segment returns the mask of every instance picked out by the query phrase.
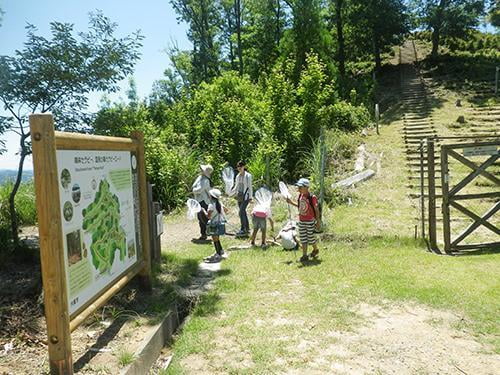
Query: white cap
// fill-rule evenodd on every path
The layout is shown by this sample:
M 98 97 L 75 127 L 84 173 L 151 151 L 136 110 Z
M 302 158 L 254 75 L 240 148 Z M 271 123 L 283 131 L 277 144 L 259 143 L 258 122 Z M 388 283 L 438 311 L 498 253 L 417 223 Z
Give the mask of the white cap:
M 309 187 L 310 185 L 310 181 L 308 179 L 304 178 L 300 178 L 295 185 L 299 187 Z

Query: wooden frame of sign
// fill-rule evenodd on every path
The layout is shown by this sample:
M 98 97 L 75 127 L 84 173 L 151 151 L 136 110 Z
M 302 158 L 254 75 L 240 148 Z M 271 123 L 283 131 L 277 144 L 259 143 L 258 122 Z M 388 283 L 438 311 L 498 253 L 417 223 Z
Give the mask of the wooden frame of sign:
M 151 290 L 151 272 L 147 193 L 144 153 L 144 140 L 141 132 L 133 132 L 130 138 L 107 137 L 54 131 L 54 120 L 51 114 L 32 114 L 29 118 L 32 141 L 36 202 L 38 217 L 42 273 L 50 368 L 51 374 L 73 374 L 73 364 L 71 350 L 71 333 L 88 317 L 103 305 L 135 276 L 139 275 L 142 289 Z M 61 168 L 66 165 L 70 166 L 61 173 Z M 78 178 L 72 183 L 72 173 Z M 87 176 L 97 176 L 89 182 Z M 68 200 L 62 205 L 60 198 Z

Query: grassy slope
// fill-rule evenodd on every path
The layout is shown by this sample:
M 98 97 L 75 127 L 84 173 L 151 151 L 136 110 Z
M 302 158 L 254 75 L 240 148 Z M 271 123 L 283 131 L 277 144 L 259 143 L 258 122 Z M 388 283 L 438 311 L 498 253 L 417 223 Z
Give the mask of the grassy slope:
M 330 240 L 323 242 L 321 261 L 305 267 L 293 261 L 293 254 L 273 249 L 266 252 L 251 250 L 235 252 L 224 262 L 215 287 L 198 305 L 174 345 L 174 359 L 168 373 L 176 374 L 193 370 L 188 363 L 202 360 L 201 366 L 226 373 L 253 373 L 277 371 L 283 367 L 305 369 L 313 352 L 306 350 L 298 354 L 296 350 L 304 341 L 321 339 L 318 350 L 333 339 L 326 333 L 336 330 L 350 330 L 364 321 L 355 311 L 362 302 L 383 305 L 410 301 L 442 309 L 448 309 L 463 317 L 460 327 L 477 335 L 480 341 L 494 343 L 496 351 L 500 351 L 498 312 L 500 311 L 500 282 L 494 276 L 500 265 L 500 254 L 457 257 L 439 256 L 428 253 L 422 242 L 413 239 L 416 211 L 406 194 L 406 175 L 398 124 L 394 122 L 383 128 L 381 137 L 371 136 L 366 139 L 368 152 L 384 152 L 381 174 L 356 190 L 352 205 L 339 207 L 328 213 Z M 212 250 L 207 246 L 188 245 L 182 249 L 164 249 L 169 252 L 175 251 L 179 258 L 200 258 Z M 225 239 L 226 243 L 235 240 Z

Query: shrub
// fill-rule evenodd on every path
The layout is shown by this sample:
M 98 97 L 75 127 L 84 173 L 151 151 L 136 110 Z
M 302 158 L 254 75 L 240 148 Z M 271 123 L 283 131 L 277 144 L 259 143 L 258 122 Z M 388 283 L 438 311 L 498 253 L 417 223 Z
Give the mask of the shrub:
M 146 149 L 147 173 L 151 182 L 155 185 L 153 190 L 165 209 L 171 210 L 183 204 L 187 197 L 188 192 L 190 192 L 192 183 L 198 172 L 199 165 L 195 154 L 185 146 L 176 146 L 168 149 L 162 139 L 151 139 Z
M 254 187 L 266 186 L 272 189 L 276 189 L 283 176 L 283 171 L 282 167 L 283 161 L 283 146 L 278 145 L 276 141 L 269 136 L 265 136 L 259 143 L 248 164 L 249 172 L 253 175 Z M 269 179 L 268 184 L 266 179 Z
M 272 125 L 272 136 L 283 149 L 284 159 L 284 174 L 288 174 L 294 170 L 299 156 L 297 150 L 301 148 L 303 136 L 303 132 L 301 118 L 301 109 L 296 102 L 296 90 L 292 82 L 287 78 L 285 73 L 281 69 L 275 68 L 266 82 L 263 88 L 269 103 L 269 114 Z
M 326 109 L 327 115 L 327 127 L 331 129 L 339 129 L 347 131 L 353 131 L 367 126 L 370 121 L 370 114 L 364 105 L 356 106 L 344 101 L 342 101 L 330 106 Z
M 182 118 L 181 122 L 187 124 L 188 141 L 205 160 L 210 160 L 215 166 L 222 166 L 226 161 L 233 165 L 240 159 L 249 159 L 252 151 L 257 147 L 258 140 L 262 138 L 269 111 L 267 102 L 258 86 L 253 84 L 247 77 L 240 77 L 234 72 L 227 72 L 210 83 L 202 83 L 191 98 L 184 98 L 182 105 L 176 106 L 176 110 L 182 112 L 177 116 Z
M 153 189 L 155 196 L 162 204 L 163 208 L 172 209 L 183 203 L 191 186 L 192 180 L 197 172 L 198 165 L 195 153 L 186 146 L 186 137 L 175 132 L 173 124 L 165 126 L 162 131 L 149 121 L 149 114 L 146 105 L 128 106 L 118 104 L 111 108 L 102 109 L 97 115 L 93 125 L 96 133 L 117 136 L 129 136 L 133 130 L 143 131 L 145 143 L 145 149 L 146 169 L 149 182 L 155 185 Z

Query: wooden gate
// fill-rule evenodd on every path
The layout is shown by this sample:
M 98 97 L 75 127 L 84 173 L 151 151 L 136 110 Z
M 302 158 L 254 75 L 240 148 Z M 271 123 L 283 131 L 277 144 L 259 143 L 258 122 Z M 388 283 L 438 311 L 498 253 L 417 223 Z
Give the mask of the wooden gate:
M 442 216 L 443 221 L 444 249 L 446 253 L 466 250 L 481 249 L 500 249 L 500 218 L 498 212 L 500 208 L 500 164 L 498 160 L 500 156 L 500 140 L 488 142 L 441 145 Z

